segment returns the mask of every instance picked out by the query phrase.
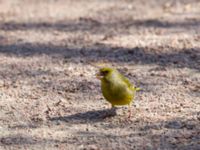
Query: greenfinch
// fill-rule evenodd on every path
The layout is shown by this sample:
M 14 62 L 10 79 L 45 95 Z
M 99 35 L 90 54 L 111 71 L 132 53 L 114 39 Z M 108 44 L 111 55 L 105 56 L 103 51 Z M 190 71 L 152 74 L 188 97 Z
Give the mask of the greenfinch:
M 104 67 L 103 69 L 102 67 L 96 75 L 97 78 L 101 80 L 101 87 L 102 93 L 104 97 L 112 106 L 113 107 L 121 105 L 128 105 L 129 107 L 129 118 L 131 115 L 131 111 L 130 107 L 134 99 L 135 92 L 141 89 L 139 88 L 137 88 L 129 82 L 130 81 L 116 70 L 116 69 Z

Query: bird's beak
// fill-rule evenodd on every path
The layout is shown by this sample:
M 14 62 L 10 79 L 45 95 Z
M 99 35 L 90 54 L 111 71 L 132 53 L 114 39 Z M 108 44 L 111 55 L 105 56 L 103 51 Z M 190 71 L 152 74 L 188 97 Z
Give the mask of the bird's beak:
M 95 74 L 96 78 L 100 80 L 102 79 L 102 76 L 99 72 Z

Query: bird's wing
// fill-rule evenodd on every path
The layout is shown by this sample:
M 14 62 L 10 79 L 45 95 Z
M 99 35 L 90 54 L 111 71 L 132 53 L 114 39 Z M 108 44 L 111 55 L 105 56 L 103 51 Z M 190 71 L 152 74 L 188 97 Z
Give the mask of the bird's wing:
M 119 74 L 120 78 L 124 81 L 122 82 L 126 82 L 125 83 L 128 87 L 132 87 L 133 86 L 128 79 L 121 74 Z
M 138 91 L 142 89 L 136 87 L 132 84 L 130 82 L 127 78 L 120 74 L 119 73 L 121 80 L 122 78 L 123 82 L 125 82 L 126 85 L 134 91 Z

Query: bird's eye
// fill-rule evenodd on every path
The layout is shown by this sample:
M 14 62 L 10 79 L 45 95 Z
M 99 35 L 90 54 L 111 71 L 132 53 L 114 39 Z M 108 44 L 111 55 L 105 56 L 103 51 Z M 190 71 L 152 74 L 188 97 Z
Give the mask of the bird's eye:
M 103 71 L 102 74 L 104 75 L 106 75 L 110 72 L 106 71 Z

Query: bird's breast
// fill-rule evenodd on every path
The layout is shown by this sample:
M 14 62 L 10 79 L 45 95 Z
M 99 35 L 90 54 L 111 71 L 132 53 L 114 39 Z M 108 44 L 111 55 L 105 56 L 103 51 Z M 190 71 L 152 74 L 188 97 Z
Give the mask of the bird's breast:
M 103 95 L 107 101 L 108 101 L 113 104 L 118 105 L 124 105 L 130 103 L 131 99 L 132 101 L 133 96 L 133 92 L 129 89 L 128 88 L 126 85 L 113 82 L 103 81 L 102 82 L 101 87 Z

